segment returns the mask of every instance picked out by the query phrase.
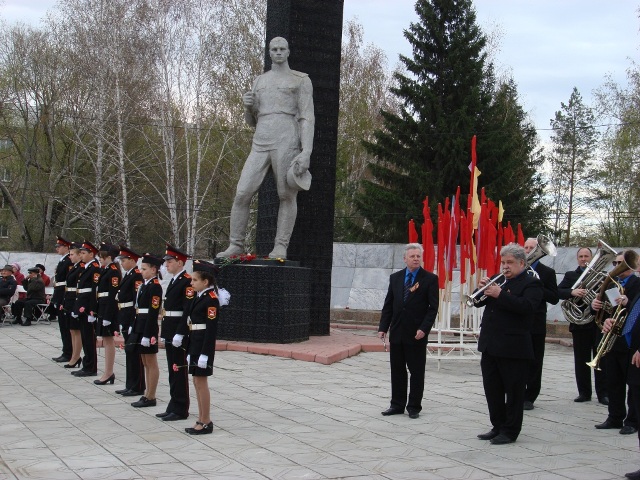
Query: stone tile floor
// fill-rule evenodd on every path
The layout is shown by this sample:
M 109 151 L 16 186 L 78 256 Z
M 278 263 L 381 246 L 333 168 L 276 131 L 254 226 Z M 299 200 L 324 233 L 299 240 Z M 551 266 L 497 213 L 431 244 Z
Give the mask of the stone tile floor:
M 596 430 L 593 425 L 606 419 L 607 408 L 595 402 L 576 404 L 572 400 L 576 394 L 571 348 L 553 344 L 547 346 L 542 394 L 532 412 L 526 412 L 523 432 L 515 444 L 496 447 L 475 437 L 489 428 L 478 357 L 442 359 L 439 371 L 436 360 L 428 359 L 424 411 L 416 421 L 404 416 L 381 417 L 380 412 L 388 406 L 389 392 L 388 353 L 362 353 L 330 365 L 234 351 L 217 351 L 214 374 L 209 380 L 215 429 L 212 435 L 190 438 L 182 429 L 193 424 L 195 399 L 191 419 L 163 424 L 153 415 L 164 410 L 169 397 L 162 349 L 160 353 L 161 378 L 158 390 L 159 406 L 136 410 L 128 404 L 133 400 L 115 394 L 124 377 L 124 353 L 117 352 L 115 386 L 94 386 L 91 378 L 75 378 L 49 358 L 58 354 L 57 324 L 27 327 L 1 327 L 0 336 L 0 478 L 87 479 L 340 479 L 541 479 L 616 479 L 640 467 L 637 435 L 622 436 L 615 430 Z

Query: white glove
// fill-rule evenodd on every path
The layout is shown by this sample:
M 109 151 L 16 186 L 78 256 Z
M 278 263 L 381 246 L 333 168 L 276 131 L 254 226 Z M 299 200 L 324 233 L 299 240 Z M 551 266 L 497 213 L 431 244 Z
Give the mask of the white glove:
M 144 347 L 150 347 L 150 338 L 144 337 L 141 340 L 141 345 Z
M 71 311 L 71 316 L 74 318 L 78 318 L 78 315 L 76 313 L 72 312 Z
M 122 334 L 123 329 L 123 325 L 120 324 L 119 326 L 119 330 Z
M 202 369 L 206 369 L 207 367 L 208 356 L 206 355 L 202 355 L 202 353 L 199 357 L 197 366 Z
M 190 355 L 187 355 L 186 360 L 188 366 L 190 363 Z
M 103 326 L 106 327 L 110 325 L 111 323 L 111 322 L 107 320 L 103 320 L 102 323 Z
M 91 323 L 95 322 L 96 321 L 96 317 L 92 315 L 88 315 L 88 322 Z
M 131 334 L 132 332 L 132 327 L 131 325 L 128 329 L 128 334 Z
M 182 344 L 183 338 L 184 336 L 179 334 L 175 334 L 172 340 L 172 344 L 175 348 L 179 348 Z
M 219 288 L 218 290 L 218 294 L 219 304 L 221 307 L 229 304 L 231 295 L 230 294 L 227 290 L 223 288 Z

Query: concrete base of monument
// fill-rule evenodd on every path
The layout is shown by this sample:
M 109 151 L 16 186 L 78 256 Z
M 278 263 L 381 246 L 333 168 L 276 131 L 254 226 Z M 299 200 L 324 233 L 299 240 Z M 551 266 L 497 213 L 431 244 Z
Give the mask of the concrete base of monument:
M 218 340 L 264 343 L 291 343 L 309 340 L 310 307 L 311 309 L 310 293 L 311 269 L 292 265 L 295 262 L 265 261 L 252 261 L 247 263 L 223 264 L 218 277 L 218 284 L 230 292 L 231 296 L 229 305 L 221 308 L 218 317 Z

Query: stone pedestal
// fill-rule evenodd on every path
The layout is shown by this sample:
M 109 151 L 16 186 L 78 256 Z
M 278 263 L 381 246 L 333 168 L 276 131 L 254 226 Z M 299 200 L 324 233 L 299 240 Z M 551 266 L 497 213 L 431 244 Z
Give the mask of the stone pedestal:
M 218 320 L 218 338 L 223 340 L 246 341 L 265 343 L 290 343 L 308 340 L 310 320 L 310 293 L 311 269 L 296 266 L 297 262 L 257 261 L 244 264 L 235 264 L 224 266 L 218 277 L 219 285 L 227 289 L 231 294 L 230 304 L 222 308 Z

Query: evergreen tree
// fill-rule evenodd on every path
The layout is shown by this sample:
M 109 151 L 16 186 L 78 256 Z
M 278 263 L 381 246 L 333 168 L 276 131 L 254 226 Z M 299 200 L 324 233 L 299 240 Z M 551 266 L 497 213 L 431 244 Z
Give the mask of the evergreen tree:
M 432 207 L 454 193 L 459 184 L 463 192 L 468 191 L 471 136 L 478 134 L 479 166 L 483 173 L 482 182 L 491 184 L 490 193 L 494 200 L 502 199 L 508 212 L 524 214 L 533 201 L 541 196 L 541 185 L 534 178 L 536 174 L 534 156 L 535 136 L 516 100 L 515 87 L 512 83 L 497 89 L 494 101 L 495 82 L 492 67 L 486 60 L 486 38 L 476 24 L 476 16 L 471 0 L 418 0 L 415 6 L 420 22 L 411 24 L 404 34 L 413 47 L 413 58 L 400 57 L 407 74 L 395 73 L 397 86 L 391 89 L 400 101 L 399 114 L 383 111 L 384 129 L 376 131 L 374 141 L 365 143 L 366 148 L 377 159 L 370 167 L 371 178 L 363 181 L 355 202 L 365 221 L 361 236 L 362 240 L 406 242 L 406 224 L 411 217 L 421 221 L 422 201 L 427 194 Z M 509 118 L 509 129 L 488 136 L 483 134 L 485 128 L 502 130 L 506 114 Z M 494 173 L 486 162 L 490 159 L 499 170 Z M 534 217 L 528 216 L 518 220 L 523 221 Z M 517 207 L 505 202 L 520 203 Z M 542 210 L 532 215 L 543 215 Z M 536 232 L 537 224 L 530 229 Z

